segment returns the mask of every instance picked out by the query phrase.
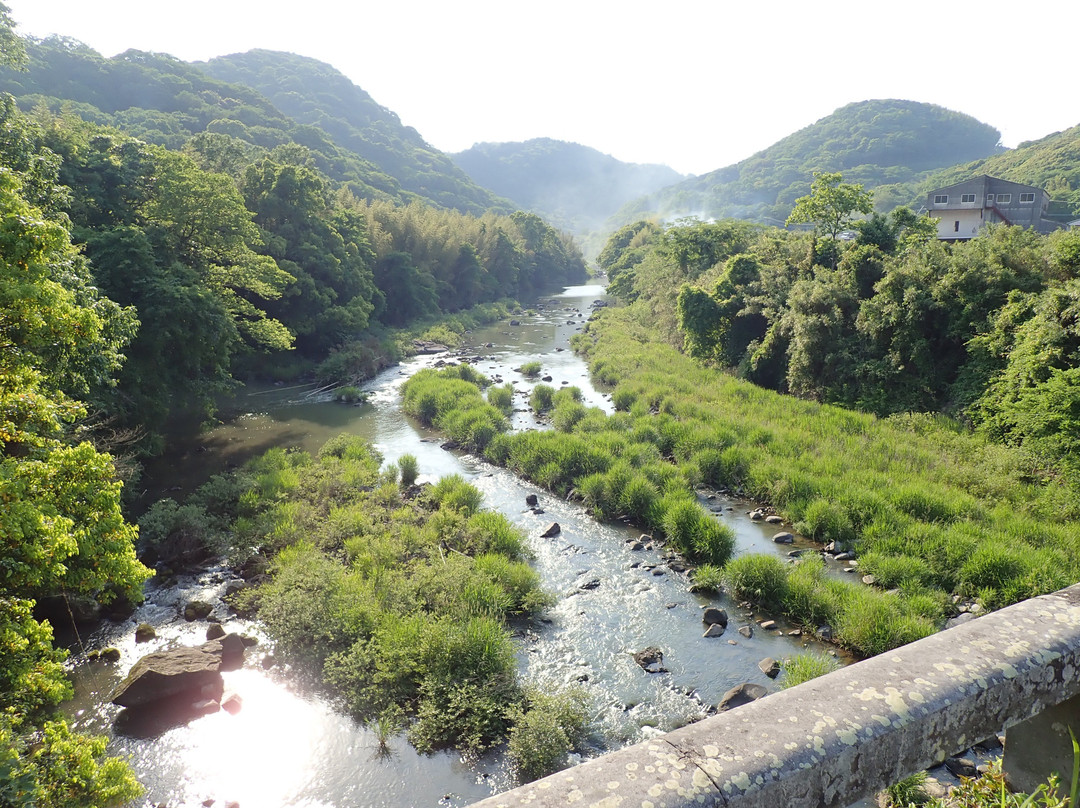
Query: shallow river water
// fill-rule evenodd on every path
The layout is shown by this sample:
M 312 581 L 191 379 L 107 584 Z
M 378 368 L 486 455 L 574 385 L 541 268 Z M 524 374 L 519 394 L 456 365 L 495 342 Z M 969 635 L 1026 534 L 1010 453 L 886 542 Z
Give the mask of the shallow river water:
M 424 355 L 384 372 L 365 386 L 373 395 L 359 407 L 308 398 L 298 389 L 249 390 L 237 399 L 238 414 L 202 437 L 194 448 L 149 471 L 149 495 L 180 497 L 215 472 L 273 446 L 288 445 L 315 451 L 327 439 L 344 431 L 365 436 L 392 462 L 406 452 L 418 457 L 421 483 L 451 473 L 462 474 L 484 493 L 486 506 L 503 512 L 529 535 L 543 585 L 559 599 L 540 619 L 516 627 L 522 676 L 541 685 L 580 684 L 589 695 L 597 730 L 591 755 L 616 748 L 702 718 L 729 688 L 746 681 L 776 687 L 757 667 L 765 656 L 780 659 L 807 647 L 808 638 L 789 636 L 782 620 L 778 630 L 763 630 L 756 623 L 770 616 L 752 613 L 727 600 L 691 594 L 687 576 L 668 568 L 661 549 L 634 552 L 626 542 L 641 533 L 625 525 L 596 523 L 579 504 L 564 502 L 474 457 L 442 450 L 438 438 L 400 413 L 400 386 L 410 374 L 440 358 Z M 244 704 L 237 716 L 222 712 L 140 738 L 114 731 L 117 708 L 105 703 L 108 693 L 142 654 L 173 644 L 196 644 L 204 639 L 206 622 L 185 623 L 181 613 L 187 600 L 220 596 L 226 582 L 225 570 L 209 569 L 164 589 L 151 583 L 146 604 L 126 623 L 106 623 L 81 641 L 88 647 L 116 646 L 122 654 L 118 664 L 87 663 L 74 653 L 72 668 L 79 694 L 67 709 L 77 727 L 109 734 L 112 752 L 127 756 L 147 790 L 145 805 L 189 806 L 236 801 L 243 808 L 461 806 L 515 785 L 500 753 L 470 760 L 455 752 L 419 756 L 402 737 L 391 741 L 389 754 L 380 754 L 374 733 L 342 714 L 290 670 L 280 665 L 264 670 L 259 661 L 270 650 L 265 639 L 249 652 L 245 668 L 226 674 L 226 689 L 240 694 Z M 607 395 L 591 386 L 585 363 L 569 349 L 569 337 L 581 329 L 602 286 L 579 286 L 540 300 L 535 313 L 519 316 L 520 325 L 498 324 L 470 334 L 470 350 L 487 357 L 476 368 L 514 383 L 523 409 L 533 383 L 511 369 L 538 359 L 553 386 L 577 385 L 588 403 L 612 411 Z M 791 546 L 773 544 L 770 537 L 784 528 L 752 521 L 745 515 L 749 504 L 702 492 L 702 503 L 736 531 L 739 550 L 787 554 Z M 714 604 L 726 607 L 732 621 L 723 637 L 703 639 L 702 608 Z M 661 647 L 668 674 L 645 674 L 630 655 L 651 645 Z M 214 614 L 228 629 L 259 636 L 258 627 L 234 617 L 220 603 Z M 159 638 L 136 647 L 133 630 L 140 621 L 155 624 Z M 528 412 L 515 415 L 515 428 L 542 428 Z M 524 505 L 527 494 L 537 494 L 545 514 L 536 515 Z M 551 520 L 560 523 L 562 532 L 552 540 L 538 537 Z M 754 627 L 750 639 L 736 632 L 744 624 Z

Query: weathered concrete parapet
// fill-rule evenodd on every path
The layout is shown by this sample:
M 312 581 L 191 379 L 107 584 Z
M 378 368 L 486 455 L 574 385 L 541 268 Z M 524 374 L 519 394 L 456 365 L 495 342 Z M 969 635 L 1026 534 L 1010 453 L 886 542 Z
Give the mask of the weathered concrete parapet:
M 613 753 L 475 804 L 474 808 L 573 806 L 577 808 L 676 808 L 680 806 L 725 806 L 733 808 L 788 806 L 845 806 L 1012 725 L 1080 693 L 1080 588 L 1080 584 L 1053 594 L 1032 599 L 657 738 Z

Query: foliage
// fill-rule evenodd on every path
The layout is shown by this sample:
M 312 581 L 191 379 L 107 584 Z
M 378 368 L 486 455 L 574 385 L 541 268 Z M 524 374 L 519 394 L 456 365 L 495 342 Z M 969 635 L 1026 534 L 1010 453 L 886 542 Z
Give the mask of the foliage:
M 334 400 L 350 404 L 356 404 L 365 400 L 365 393 L 358 387 L 351 385 L 344 385 L 334 390 Z
M 651 299 L 642 297 L 630 307 L 603 309 L 575 345 L 586 352 L 594 376 L 615 387 L 615 401 L 630 408 L 607 418 L 619 434 L 607 437 L 597 416 L 582 419 L 594 446 L 610 453 L 607 463 L 577 481 L 574 486 L 588 507 L 608 518 L 622 514 L 619 497 L 635 474 L 629 458 L 653 469 L 632 436 L 648 437 L 656 453 L 683 462 L 694 459 L 702 477 L 772 506 L 822 540 L 851 541 L 871 573 L 881 573 L 883 586 L 900 586 L 895 594 L 828 577 L 812 556 L 793 564 L 738 557 L 728 564 L 729 585 L 784 612 L 813 629 L 828 625 L 837 641 L 867 655 L 928 634 L 945 619 L 950 595 L 979 596 L 994 608 L 1080 579 L 1077 500 L 1069 479 L 1033 474 L 1030 461 L 1022 454 L 966 433 L 949 419 L 910 415 L 886 419 L 787 397 L 751 385 L 681 355 L 659 335 Z M 769 253 L 756 250 L 766 270 Z M 664 478 L 653 477 L 659 496 Z
M 577 689 L 553 692 L 547 692 L 531 687 L 526 694 L 526 704 L 514 718 L 514 725 L 509 735 L 508 752 L 521 780 L 527 782 L 546 776 L 566 767 L 568 754 L 584 740 L 587 728 L 586 698 L 583 692 Z
M 736 597 L 749 599 L 766 607 L 776 607 L 781 605 L 787 594 L 787 568 L 783 561 L 774 556 L 761 554 L 741 555 L 733 560 L 725 567 L 725 583 Z
M 959 786 L 955 787 L 947 798 L 934 800 L 925 804 L 933 808 L 1065 808 L 1073 804 L 1069 798 L 1061 796 L 1058 792 L 1059 782 L 1057 776 L 1052 776 L 1048 783 L 1040 785 L 1033 794 L 1013 793 L 1008 789 L 1000 758 L 989 763 L 989 770 L 986 774 L 973 778 L 963 778 Z
M 715 564 L 702 564 L 693 570 L 691 590 L 697 592 L 720 592 L 724 581 L 724 574 L 723 567 Z
M 532 410 L 537 414 L 539 414 L 551 409 L 555 392 L 554 388 L 548 385 L 542 384 L 536 384 L 530 394 L 529 403 Z
M 784 689 L 790 688 L 831 672 L 840 669 L 840 664 L 832 657 L 814 653 L 803 653 L 785 659 L 782 665 L 780 687 Z
M 542 364 L 538 361 L 528 361 L 530 362 L 523 363 L 520 369 L 520 372 L 527 377 L 538 377 L 542 369 Z
M 843 182 L 841 173 L 815 172 L 810 194 L 797 199 L 785 224 L 812 223 L 817 231 L 835 240 L 848 225 L 855 213 L 869 214 L 872 209 L 870 194 L 857 184 Z
M 890 806 L 897 808 L 907 808 L 911 806 L 920 806 L 925 805 L 931 800 L 925 789 L 925 784 L 928 777 L 927 773 L 919 771 L 889 786 L 885 791 Z
M 55 712 L 58 703 L 72 693 L 62 665 L 65 653 L 52 648 L 52 629 L 32 616 L 36 598 L 82 594 L 105 604 L 119 597 L 138 601 L 149 571 L 136 560 L 133 545 L 136 530 L 121 517 L 120 488 L 112 458 L 94 448 L 72 425 L 86 413 L 82 404 L 70 397 L 106 390 L 122 360 L 121 349 L 131 333 L 132 315 L 100 296 L 90 280 L 86 264 L 71 243 L 69 233 L 22 197 L 22 177 L 6 165 L 0 169 L 0 502 L 0 726 L 0 800 L 10 805 L 117 805 L 141 792 L 125 763 L 104 757 L 105 740 L 72 734 Z M 10 33 L 6 7 L 0 4 L 0 32 Z M 26 138 L 7 138 L 4 147 L 29 147 Z
M 398 460 L 398 466 L 400 470 L 400 480 L 403 487 L 408 488 L 415 484 L 418 474 L 418 462 L 416 457 L 411 454 L 403 454 Z

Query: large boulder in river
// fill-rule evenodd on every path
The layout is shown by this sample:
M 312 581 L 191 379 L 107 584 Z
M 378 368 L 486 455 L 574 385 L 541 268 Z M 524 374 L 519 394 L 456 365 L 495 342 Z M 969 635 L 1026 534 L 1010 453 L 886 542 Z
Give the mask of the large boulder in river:
M 196 647 L 182 647 L 148 654 L 135 663 L 126 677 L 110 695 L 110 701 L 121 706 L 132 708 L 186 697 L 220 699 L 223 689 L 221 671 L 237 669 L 243 665 L 244 645 L 242 638 L 237 633 L 228 635 Z
M 223 688 L 220 654 L 201 646 L 197 647 L 184 647 L 148 654 L 135 663 L 128 675 L 117 687 L 110 696 L 110 701 L 121 706 L 131 708 L 143 706 L 188 695 L 215 698 L 220 698 Z
M 556 522 L 551 522 L 540 535 L 543 538 L 550 538 L 558 535 L 561 531 L 561 526 Z

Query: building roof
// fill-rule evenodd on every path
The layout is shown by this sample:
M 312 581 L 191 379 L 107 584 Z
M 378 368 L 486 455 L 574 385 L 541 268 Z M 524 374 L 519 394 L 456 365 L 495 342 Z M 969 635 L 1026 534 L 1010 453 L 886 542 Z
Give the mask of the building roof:
M 996 186 L 1002 186 L 1025 190 L 1046 193 L 1042 188 L 1002 179 L 983 174 L 971 177 L 966 180 L 946 186 L 941 187 L 930 191 L 931 195 L 979 182 L 986 184 L 992 183 Z

